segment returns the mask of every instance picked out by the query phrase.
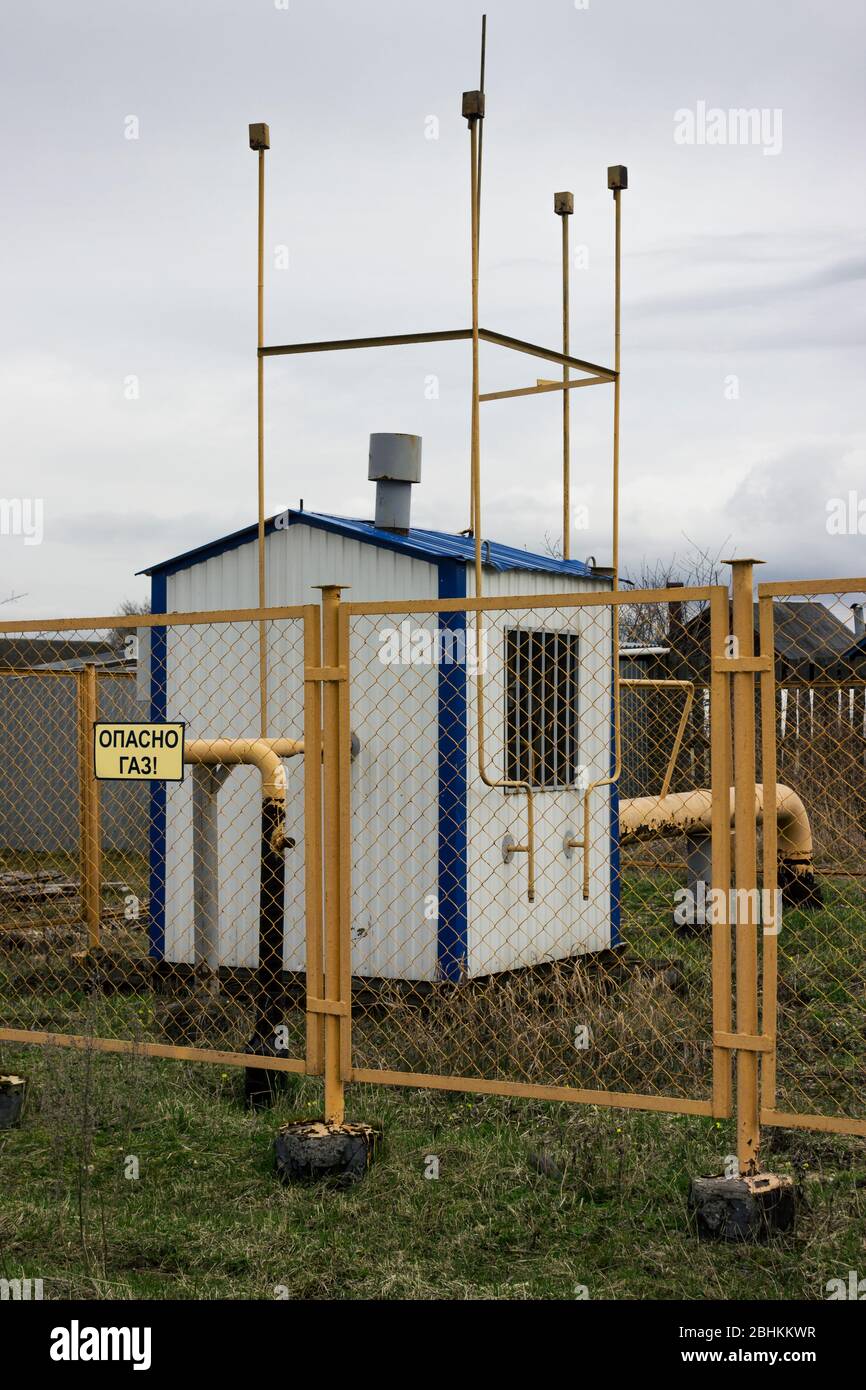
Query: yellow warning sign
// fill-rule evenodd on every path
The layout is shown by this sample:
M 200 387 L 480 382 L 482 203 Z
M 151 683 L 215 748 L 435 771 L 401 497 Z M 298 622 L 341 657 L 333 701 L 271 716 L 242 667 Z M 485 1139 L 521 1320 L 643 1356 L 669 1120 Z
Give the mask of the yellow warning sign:
M 181 723 L 159 723 L 132 722 L 128 723 L 94 723 L 94 747 L 95 777 L 100 780 L 139 780 L 182 781 L 184 773 L 183 753 L 185 725 Z

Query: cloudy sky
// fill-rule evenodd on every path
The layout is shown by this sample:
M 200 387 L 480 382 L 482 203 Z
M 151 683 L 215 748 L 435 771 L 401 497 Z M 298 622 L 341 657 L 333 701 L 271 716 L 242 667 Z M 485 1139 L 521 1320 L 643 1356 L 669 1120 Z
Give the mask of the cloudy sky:
M 255 157 L 248 148 L 247 123 L 269 121 L 266 340 L 272 342 L 465 326 L 469 321 L 468 140 L 460 93 L 477 85 L 481 5 L 374 0 L 31 0 L 17 7 L 5 0 L 0 41 L 2 495 L 7 502 L 43 500 L 43 537 L 0 534 L 0 594 L 3 618 L 104 613 L 148 591 L 134 571 L 255 519 Z M 863 574 L 866 542 L 849 507 L 846 535 L 827 533 L 831 499 L 866 498 L 864 402 L 864 9 L 859 0 L 732 0 L 721 6 L 682 0 L 489 0 L 481 281 L 481 324 L 555 347 L 559 338 L 559 222 L 551 210 L 554 190 L 575 191 L 572 344 L 576 355 L 612 362 L 612 207 L 605 167 L 627 163 L 631 185 L 623 198 L 622 546 L 626 569 L 702 548 L 764 558 L 767 577 Z M 371 430 L 406 430 L 424 435 L 424 478 L 413 499 L 417 523 L 457 531 L 468 524 L 469 355 L 465 344 L 274 360 L 267 364 L 267 504 L 371 515 L 365 456 Z M 559 537 L 560 403 L 553 395 L 482 406 L 484 535 L 533 548 Z M 610 390 L 596 387 L 572 396 L 574 504 L 587 506 L 589 526 L 573 535 L 573 553 L 610 559 Z M 482 390 L 529 384 L 544 366 L 488 346 L 482 353 Z M 744 144 L 729 111 L 764 111 L 764 127 Z M 2 530 L 20 530 L 8 505 Z

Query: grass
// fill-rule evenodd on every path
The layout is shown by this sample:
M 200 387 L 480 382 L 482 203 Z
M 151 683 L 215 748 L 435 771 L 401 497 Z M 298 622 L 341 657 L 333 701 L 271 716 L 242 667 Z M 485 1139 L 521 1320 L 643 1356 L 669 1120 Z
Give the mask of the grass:
M 43 1278 L 46 1298 L 274 1298 L 282 1287 L 291 1299 L 569 1299 L 584 1285 L 592 1299 L 822 1299 L 827 1280 L 862 1266 L 866 1232 L 866 1157 L 862 1144 L 836 1137 L 773 1131 L 783 1143 L 773 1166 L 802 1176 L 808 1202 L 795 1233 L 764 1246 L 738 1247 L 697 1243 L 686 1220 L 685 1197 L 689 1175 L 718 1170 L 733 1141 L 729 1124 L 701 1119 L 360 1086 L 349 1088 L 350 1116 L 381 1126 L 386 1140 L 365 1181 L 352 1190 L 282 1187 L 273 1174 L 272 1141 L 278 1123 L 320 1113 L 318 1082 L 297 1077 L 272 1112 L 250 1114 L 242 1108 L 242 1073 L 144 1058 L 18 1047 L 4 1052 L 3 1066 L 28 1075 L 31 1091 L 21 1128 L 0 1137 L 0 1276 Z M 424 1178 L 428 1154 L 439 1157 L 439 1180 Z M 127 1178 L 130 1154 L 138 1160 L 139 1178 Z
M 446 985 L 425 993 L 388 986 L 376 990 L 360 982 L 354 996 L 355 1063 L 360 1066 L 513 1079 L 590 1088 L 707 1098 L 711 1090 L 711 951 L 707 932 L 675 934 L 670 915 L 680 874 L 629 870 L 624 874 L 622 914 L 625 952 L 612 960 L 592 956 L 537 972 L 519 972 L 454 988 Z M 49 906 L 35 936 L 21 931 L 0 935 L 0 1010 L 6 1026 L 243 1050 L 254 1026 L 247 984 L 225 989 L 216 1003 L 193 986 L 154 993 L 143 925 L 115 918 L 105 930 L 102 958 L 77 961 L 72 953 L 81 942 L 81 928 L 70 922 L 68 905 Z M 866 980 L 866 916 L 862 883 L 842 876 L 823 879 L 825 902 L 819 910 L 786 910 L 779 942 L 778 1109 L 862 1116 L 866 1102 L 866 1044 L 862 1026 Z M 286 1013 L 290 1054 L 302 1057 L 304 1021 L 298 992 Z M 588 1029 L 589 1047 L 575 1047 L 575 1028 Z
M 687 1222 L 685 1200 L 690 1175 L 721 1170 L 735 1140 L 728 1121 L 357 1085 L 349 1088 L 349 1116 L 381 1127 L 386 1140 L 365 1182 L 352 1190 L 282 1188 L 273 1172 L 272 1143 L 278 1123 L 322 1113 L 318 1081 L 292 1077 L 272 1113 L 250 1114 L 242 1108 L 243 1072 L 143 1057 L 2 1045 L 0 1069 L 27 1075 L 30 1093 L 21 1129 L 0 1134 L 0 1277 L 43 1278 L 46 1297 L 273 1298 L 279 1286 L 292 1298 L 571 1299 L 582 1285 L 594 1299 L 822 1299 L 827 1281 L 863 1266 L 866 1247 L 866 1147 L 861 1140 L 798 1131 L 766 1130 L 765 1166 L 800 1176 L 807 1201 L 795 1233 L 764 1246 L 734 1247 L 698 1244 Z M 501 982 L 495 990 L 459 990 L 420 1010 L 395 997 L 357 1010 L 355 1037 L 358 1062 L 503 1075 L 697 1096 L 709 1093 L 709 948 L 704 936 L 674 936 L 669 917 L 676 877 L 631 872 L 625 878 L 623 917 L 630 969 L 606 979 L 581 970 Z M 862 887 L 842 878 L 826 880 L 821 911 L 787 911 L 780 940 L 779 1107 L 862 1115 L 866 1061 L 862 1026 L 866 963 Z M 38 946 L 7 943 L 0 952 L 0 1005 L 8 1025 L 138 1038 L 163 1038 L 160 1002 L 139 972 L 112 993 L 84 989 L 85 968 L 73 965 L 60 911 Z M 116 956 L 141 961 L 144 932 L 115 926 Z M 595 1045 L 588 1055 L 573 1049 L 574 1020 L 591 1023 Z M 241 1001 L 237 1018 L 224 1023 L 235 1042 L 248 1024 Z M 424 1178 L 428 1154 L 439 1159 L 439 1179 Z

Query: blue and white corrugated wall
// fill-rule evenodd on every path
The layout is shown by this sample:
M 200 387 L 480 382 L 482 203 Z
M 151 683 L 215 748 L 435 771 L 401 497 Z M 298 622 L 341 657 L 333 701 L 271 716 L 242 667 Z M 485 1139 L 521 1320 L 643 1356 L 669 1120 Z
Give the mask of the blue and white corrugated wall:
M 484 787 L 478 778 L 473 679 L 460 663 L 412 671 L 413 697 L 408 707 L 404 671 L 390 690 L 374 660 L 382 623 L 369 619 L 354 626 L 352 724 L 362 747 L 353 769 L 353 970 L 357 975 L 458 979 L 607 947 L 619 941 L 619 873 L 616 790 L 599 792 L 593 812 L 593 893 L 589 904 L 581 898 L 579 855 L 568 861 L 561 850 L 566 831 L 579 832 L 581 797 L 572 790 L 537 793 L 537 900 L 527 903 L 525 854 L 502 864 L 502 836 L 525 837 L 525 796 Z M 268 528 L 266 559 L 269 602 L 290 605 L 312 601 L 317 583 L 345 583 L 347 599 L 461 598 L 474 592 L 465 540 L 420 531 L 413 547 L 359 524 L 292 513 L 290 526 Z M 190 780 L 178 787 L 152 786 L 150 952 L 156 960 L 192 961 L 192 932 Z M 220 793 L 221 957 L 226 966 L 256 964 L 258 805 L 253 770 L 236 769 Z M 252 528 L 152 569 L 152 611 L 203 611 L 256 606 L 258 561 Z M 577 611 L 545 610 L 538 626 L 579 628 L 580 757 L 590 779 L 607 775 L 612 765 L 610 609 L 598 606 Z M 248 682 L 249 727 L 218 727 L 219 705 L 201 704 L 195 688 L 205 674 L 201 661 L 191 671 L 172 661 L 172 649 L 182 650 L 182 629 L 151 629 L 151 717 L 187 717 L 189 737 L 239 736 L 255 731 L 258 691 L 255 664 L 235 678 Z M 601 581 L 550 562 L 550 572 L 528 568 L 533 557 L 496 547 L 505 557 L 500 568 L 485 570 L 486 597 L 598 590 Z M 304 894 L 294 889 L 303 859 L 303 825 L 300 762 L 289 762 L 291 834 L 298 840 L 287 885 L 284 965 L 304 969 Z M 502 629 L 515 621 L 489 613 L 488 721 L 501 743 Z M 288 719 L 302 708 L 302 675 L 296 664 L 273 672 Z M 463 611 L 426 614 L 430 626 L 463 633 L 468 617 Z

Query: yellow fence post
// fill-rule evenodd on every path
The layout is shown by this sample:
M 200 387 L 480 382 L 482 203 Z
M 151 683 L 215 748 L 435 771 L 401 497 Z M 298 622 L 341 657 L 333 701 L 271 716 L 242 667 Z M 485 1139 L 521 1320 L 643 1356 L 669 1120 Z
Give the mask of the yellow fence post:
M 728 628 L 727 590 L 720 588 L 714 589 L 710 602 L 710 708 L 712 815 L 712 902 L 724 901 L 724 912 L 714 909 L 712 921 L 712 1011 L 714 1034 L 730 1033 L 732 1026 L 732 973 L 731 928 L 728 906 L 730 899 L 731 875 L 730 793 L 732 772 L 731 761 L 731 711 L 729 682 L 723 671 L 716 667 L 716 660 L 724 656 L 724 644 Z M 713 1112 L 718 1118 L 731 1115 L 731 1052 L 715 1044 L 713 1051 Z
M 100 943 L 101 878 L 101 838 L 99 788 L 95 775 L 93 751 L 93 727 L 98 718 L 97 670 L 95 664 L 88 664 L 77 675 L 79 730 L 80 869 L 80 887 L 83 918 L 88 930 L 88 948 L 98 947 Z
M 341 1012 L 346 1005 L 341 996 L 342 968 L 341 931 L 342 905 L 341 840 L 341 703 L 339 683 L 340 624 L 340 585 L 322 585 L 322 679 L 324 687 L 322 699 L 323 763 L 324 917 L 324 1020 L 325 1121 L 341 1126 L 344 1119 L 344 1084 L 343 1080 Z
M 322 919 L 323 871 L 322 858 L 322 713 L 321 684 L 311 674 L 322 660 L 320 611 L 318 606 L 310 604 L 304 619 L 304 777 L 306 968 L 308 997 L 324 998 Z M 322 1075 L 324 1066 L 324 1015 L 307 1011 L 306 1061 L 308 1074 Z
M 737 1155 L 740 1174 L 746 1176 L 757 1172 L 760 1137 L 759 1058 L 755 1044 L 758 1027 L 758 1016 L 756 763 L 753 559 L 732 560 L 732 627 L 735 640 L 732 654 L 734 775 L 734 901 L 736 905 L 736 1026 L 741 1045 L 737 1048 Z
M 352 842 L 351 809 L 351 747 L 352 741 L 350 711 L 350 648 L 348 614 L 344 604 L 337 609 L 338 640 L 337 647 L 341 678 L 337 683 L 339 718 L 338 764 L 339 768 L 339 853 L 340 879 L 339 950 L 339 997 L 342 1007 L 339 1017 L 341 1078 L 344 1082 L 351 1078 L 352 1059 L 351 1044 L 352 1010 L 352 950 L 351 927 L 352 901 L 351 884 Z
M 769 927 L 765 921 L 762 939 L 761 1013 L 763 1033 L 772 1039 L 772 1048 L 761 1058 L 761 1104 L 763 1109 L 774 1109 L 776 1100 L 776 1038 L 777 1034 L 778 934 L 781 924 L 779 920 L 777 798 L 775 794 L 777 778 L 776 727 L 776 690 L 773 598 L 760 596 L 759 601 L 759 630 L 761 655 L 770 658 L 770 669 L 762 672 L 760 678 L 763 805 L 762 834 L 764 900 L 772 903 L 772 921 Z

